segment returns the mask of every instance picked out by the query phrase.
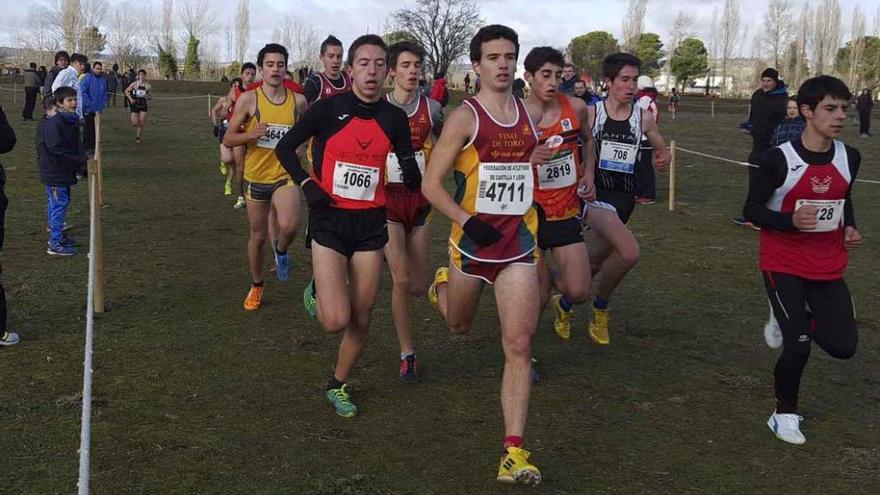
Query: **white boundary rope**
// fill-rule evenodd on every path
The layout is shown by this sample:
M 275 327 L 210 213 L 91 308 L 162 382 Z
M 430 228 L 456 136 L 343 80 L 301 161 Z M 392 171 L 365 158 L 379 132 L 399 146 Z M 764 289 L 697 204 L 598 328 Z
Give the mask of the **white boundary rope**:
M 92 403 L 92 365 L 94 314 L 95 255 L 96 235 L 94 227 L 97 213 L 97 178 L 91 174 L 90 181 L 90 225 L 89 238 L 90 248 L 89 252 L 86 327 L 83 380 L 80 448 L 78 491 L 78 495 L 89 495 L 91 407 Z
M 676 145 L 676 150 L 703 157 L 737 165 L 753 168 L 759 168 L 759 166 L 745 162 L 738 161 L 716 156 L 688 149 Z M 857 182 L 880 185 L 880 180 L 858 179 L 854 180 Z

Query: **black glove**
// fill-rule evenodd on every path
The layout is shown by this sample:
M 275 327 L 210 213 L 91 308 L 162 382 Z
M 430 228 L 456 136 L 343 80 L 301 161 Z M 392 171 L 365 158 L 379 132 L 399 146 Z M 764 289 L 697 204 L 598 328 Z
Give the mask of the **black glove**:
M 219 138 L 220 130 L 220 124 L 216 124 L 213 128 L 213 135 L 215 138 Z
M 335 202 L 319 185 L 312 180 L 308 180 L 300 186 L 306 198 L 307 202 L 312 209 L 319 209 L 326 208 L 335 203 Z
M 471 216 L 462 227 L 467 236 L 482 247 L 486 247 L 500 240 L 502 236 L 500 232 L 494 227 L 488 223 L 480 219 L 475 216 Z
M 403 162 L 401 167 L 403 182 L 406 188 L 410 191 L 419 191 L 421 187 L 422 175 L 419 169 L 418 164 L 414 157 L 410 157 Z

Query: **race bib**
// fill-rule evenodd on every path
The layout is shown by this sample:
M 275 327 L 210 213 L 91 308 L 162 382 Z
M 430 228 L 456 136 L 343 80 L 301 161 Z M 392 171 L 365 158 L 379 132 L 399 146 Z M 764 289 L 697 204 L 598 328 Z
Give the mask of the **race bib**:
M 134 93 L 137 98 L 144 98 L 146 95 L 146 90 L 142 89 L 135 89 Z
M 379 182 L 380 168 L 337 161 L 334 171 L 333 178 L 333 194 L 343 198 L 361 201 L 373 201 Z
M 634 167 L 638 152 L 638 147 L 634 144 L 628 144 L 609 141 L 602 141 L 599 168 L 605 170 L 630 174 L 634 174 Z
M 533 204 L 533 197 L 534 181 L 530 163 L 481 163 L 479 167 L 478 184 L 476 203 L 476 213 L 500 215 L 524 215 Z
M 275 149 L 278 143 L 292 126 L 273 124 L 267 124 L 266 134 L 257 140 L 256 146 L 263 148 Z
M 839 200 L 797 200 L 795 208 L 796 210 L 805 205 L 814 206 L 818 209 L 817 216 L 817 225 L 816 229 L 807 232 L 827 232 L 837 230 L 841 225 L 845 202 L 844 198 Z
M 386 177 L 388 183 L 403 183 L 403 172 L 395 153 L 389 153 L 386 162 Z M 415 156 L 421 176 L 424 176 L 426 163 L 425 156 L 423 151 L 416 151 Z
M 569 151 L 555 156 L 548 163 L 538 166 L 538 187 L 542 190 L 547 190 L 565 188 L 574 185 L 577 181 L 577 176 L 573 152 Z

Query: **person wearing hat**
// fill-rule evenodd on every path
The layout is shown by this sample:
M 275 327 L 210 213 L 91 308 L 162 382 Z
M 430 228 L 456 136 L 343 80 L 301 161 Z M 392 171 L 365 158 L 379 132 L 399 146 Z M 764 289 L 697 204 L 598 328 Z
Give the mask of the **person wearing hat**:
M 752 148 L 748 158 L 748 164 L 759 165 L 763 154 L 773 147 L 772 142 L 773 134 L 778 124 L 786 118 L 786 111 L 788 99 L 787 85 L 780 78 L 778 71 L 774 68 L 768 67 L 761 74 L 761 86 L 753 94 L 750 102 L 749 123 L 752 140 Z M 738 225 L 753 226 L 742 217 L 732 219 Z M 749 168 L 749 174 L 755 173 L 756 168 Z
M 635 182 L 635 188 L 636 202 L 640 204 L 653 204 L 655 200 L 655 176 L 653 168 L 653 148 L 644 135 L 641 144 L 639 158 L 636 165 Z M 659 125 L 659 108 L 656 102 L 658 94 L 651 77 L 642 74 L 637 80 L 637 86 L 636 105 L 653 118 L 655 122 Z

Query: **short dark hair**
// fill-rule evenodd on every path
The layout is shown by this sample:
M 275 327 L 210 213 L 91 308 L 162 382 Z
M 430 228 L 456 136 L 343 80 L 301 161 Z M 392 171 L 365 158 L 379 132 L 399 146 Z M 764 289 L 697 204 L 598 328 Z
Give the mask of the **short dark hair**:
M 852 97 L 850 90 L 842 80 L 832 76 L 822 75 L 808 79 L 802 83 L 797 93 L 797 102 L 798 106 L 807 105 L 811 110 L 815 110 L 819 103 L 827 96 L 849 101 Z
M 330 46 L 336 46 L 343 47 L 342 43 L 339 39 L 332 35 L 330 35 L 320 44 L 320 55 L 324 56 L 326 49 Z
M 402 53 L 408 52 L 418 57 L 420 62 L 424 62 L 425 51 L 419 44 L 409 41 L 402 41 L 393 44 L 388 49 L 388 54 L 389 64 L 391 68 L 395 68 L 399 57 Z
M 119 67 L 117 63 L 114 63 L 112 67 L 113 72 L 114 71 L 118 71 Z
M 235 85 L 239 90 L 244 91 L 245 89 L 243 85 L 243 81 L 240 77 L 236 77 L 231 80 L 231 85 Z
M 381 47 L 386 54 L 386 58 L 387 60 L 388 46 L 380 36 L 373 34 L 367 34 L 359 37 L 353 41 L 349 48 L 347 58 L 347 62 L 350 67 L 354 62 L 354 56 L 357 49 L 365 45 L 371 45 Z
M 563 68 L 570 68 L 575 69 L 575 67 L 573 63 L 569 62 L 565 62 L 563 65 Z
M 55 94 L 52 95 L 44 96 L 42 102 L 44 111 L 48 111 L 51 108 L 55 106 L 54 95 Z
M 245 70 L 249 69 L 253 70 L 256 74 L 257 68 L 255 64 L 250 62 L 247 62 L 243 64 L 241 68 L 240 73 L 243 74 Z M 287 59 L 287 55 L 285 53 L 285 60 Z
M 53 96 L 55 104 L 62 104 L 65 98 L 72 97 L 77 97 L 77 92 L 75 89 L 68 86 L 61 86 L 53 92 Z
M 56 52 L 54 56 L 54 61 L 57 66 L 59 59 L 64 59 L 68 61 L 69 62 L 70 61 L 70 57 L 69 53 L 63 50 Z
M 561 68 L 565 65 L 564 56 L 559 50 L 549 46 L 540 46 L 532 49 L 525 58 L 524 63 L 525 71 L 533 75 L 541 69 L 544 65 L 548 63 L 559 66 Z
M 479 62 L 482 55 L 482 44 L 491 41 L 499 39 L 504 39 L 510 41 L 514 44 L 517 57 L 519 52 L 519 41 L 517 33 L 512 29 L 506 26 L 496 24 L 482 27 L 471 40 L 469 49 L 470 53 L 470 58 L 472 62 Z
M 32 69 L 36 69 L 37 67 L 36 63 L 34 62 L 30 62 L 29 67 Z
M 575 79 L 574 84 L 577 85 L 579 83 L 584 85 L 585 86 L 586 86 L 586 82 L 582 79 Z
M 258 66 L 262 67 L 265 55 L 271 53 L 280 54 L 284 56 L 285 67 L 287 63 L 289 55 L 287 49 L 282 45 L 275 43 L 266 44 L 258 53 L 257 62 Z M 244 65 L 242 69 L 244 71 Z
M 631 54 L 622 52 L 609 55 L 603 60 L 603 76 L 613 81 L 619 74 L 623 67 L 628 66 L 634 66 L 640 70 L 642 63 L 639 58 Z
M 139 69 L 137 72 L 137 74 L 139 74 L 143 73 L 144 75 L 148 74 L 145 72 L 147 71 L 143 69 Z
M 74 53 L 70 58 L 70 63 L 77 62 L 84 64 L 82 65 L 86 65 L 88 64 L 88 60 L 86 56 L 82 54 L 76 53 Z
M 92 65 L 93 68 L 97 66 L 101 66 L 103 69 L 103 63 L 99 61 L 94 61 Z

